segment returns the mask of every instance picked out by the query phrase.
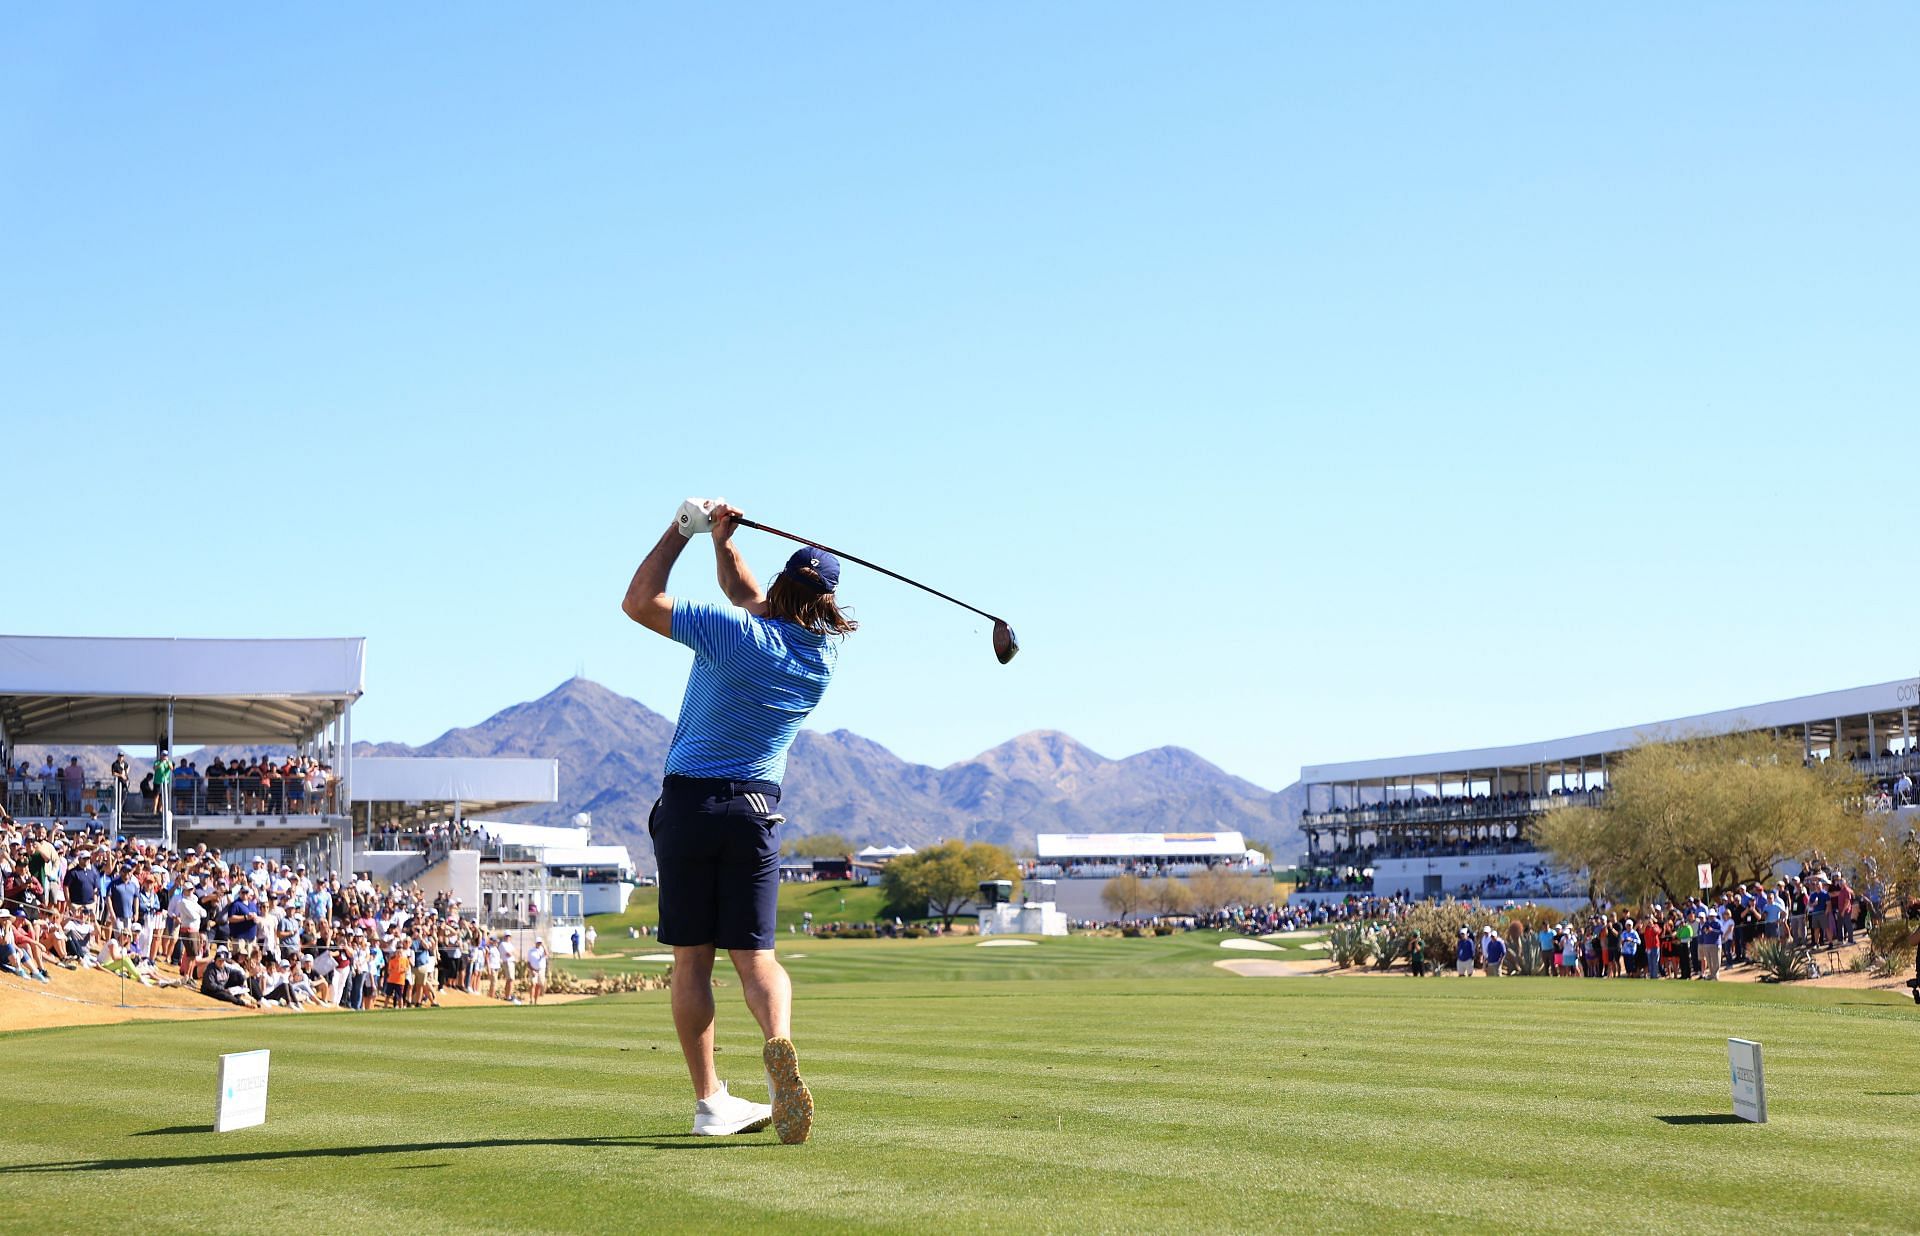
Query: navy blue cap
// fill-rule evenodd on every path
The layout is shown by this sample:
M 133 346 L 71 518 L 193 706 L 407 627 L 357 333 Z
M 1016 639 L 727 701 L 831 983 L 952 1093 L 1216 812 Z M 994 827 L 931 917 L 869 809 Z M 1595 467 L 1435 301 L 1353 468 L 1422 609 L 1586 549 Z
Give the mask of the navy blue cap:
M 826 550 L 807 545 L 793 553 L 788 560 L 783 571 L 798 582 L 811 588 L 822 595 L 836 591 L 841 567 L 838 558 Z M 825 586 L 821 588 L 805 575 L 803 571 L 812 571 Z

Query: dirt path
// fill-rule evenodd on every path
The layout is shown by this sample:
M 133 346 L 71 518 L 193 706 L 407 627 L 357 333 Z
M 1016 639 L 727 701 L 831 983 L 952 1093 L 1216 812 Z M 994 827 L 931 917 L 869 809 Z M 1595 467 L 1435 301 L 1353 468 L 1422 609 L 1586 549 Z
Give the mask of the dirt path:
M 181 987 L 145 986 L 94 970 L 67 971 L 56 967 L 50 971 L 50 983 L 44 984 L 0 973 L 0 1032 L 145 1020 L 297 1015 L 296 1011 L 275 1006 L 257 1010 L 238 1007 Z M 510 1007 L 507 1001 L 445 988 L 439 994 L 441 1007 Z M 542 997 L 541 1005 L 567 1003 L 591 997 L 580 994 L 550 994 Z M 297 1013 L 337 1014 L 343 1011 L 331 1005 L 314 1004 Z

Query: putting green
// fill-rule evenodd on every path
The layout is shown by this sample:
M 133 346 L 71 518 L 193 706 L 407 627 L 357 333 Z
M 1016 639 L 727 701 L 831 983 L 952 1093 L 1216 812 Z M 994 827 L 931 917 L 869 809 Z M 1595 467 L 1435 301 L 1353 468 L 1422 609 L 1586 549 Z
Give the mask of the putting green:
M 143 1233 L 286 1224 L 383 1232 L 628 1230 L 1004 1231 L 1009 1224 L 1090 1231 L 1337 1230 L 1911 1230 L 1920 1197 L 1908 1157 L 1920 1093 L 1912 1079 L 1916 1010 L 1888 993 L 1574 980 L 1245 979 L 1216 970 L 1220 936 L 1200 933 L 1160 939 L 1052 939 L 996 954 L 970 939 L 807 943 L 795 1032 L 820 1108 L 814 1143 L 782 1148 L 768 1135 L 696 1141 L 664 991 L 566 1005 L 148 1023 L 0 1036 L 10 1068 L 0 1140 L 0 1231 L 101 1230 L 136 1216 Z M 259 1047 L 274 1050 L 268 1125 L 223 1136 L 208 1132 L 216 1054 Z M 1731 1123 L 1725 1047 L 1730 1034 L 1765 1043 L 1772 1124 Z M 733 986 L 721 990 L 720 1072 L 749 1094 L 758 1076 L 757 1042 Z

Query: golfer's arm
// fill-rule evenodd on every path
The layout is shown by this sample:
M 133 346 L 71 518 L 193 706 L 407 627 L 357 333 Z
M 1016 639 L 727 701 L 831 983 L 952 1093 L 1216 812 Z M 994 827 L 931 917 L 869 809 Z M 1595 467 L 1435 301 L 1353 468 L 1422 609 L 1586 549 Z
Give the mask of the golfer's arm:
M 666 582 L 673 566 L 688 540 L 671 524 L 661 538 L 635 571 L 621 606 L 623 613 L 633 621 L 664 636 L 671 636 L 672 598 L 665 593 Z
M 715 543 L 717 575 L 721 589 L 731 603 L 757 616 L 764 616 L 766 607 L 765 596 L 736 546 L 730 541 Z

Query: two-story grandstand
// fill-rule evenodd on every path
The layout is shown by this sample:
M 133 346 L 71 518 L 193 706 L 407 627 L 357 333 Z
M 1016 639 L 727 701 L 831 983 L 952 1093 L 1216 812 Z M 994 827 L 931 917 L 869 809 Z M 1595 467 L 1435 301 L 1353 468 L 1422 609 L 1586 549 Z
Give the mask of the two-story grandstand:
M 1920 774 L 1920 680 L 1908 679 L 1570 737 L 1505 746 L 1317 765 L 1301 769 L 1308 800 L 1300 823 L 1307 842 L 1299 900 L 1336 900 L 1349 895 L 1476 898 L 1484 901 L 1543 900 L 1583 893 L 1578 874 L 1559 870 L 1532 841 L 1532 823 L 1545 813 L 1572 804 L 1597 802 L 1606 791 L 1609 759 L 1644 742 L 1762 730 L 1799 741 L 1807 759 L 1847 758 L 1876 780 L 1888 806 L 1907 808 L 1912 802 L 1911 780 Z

